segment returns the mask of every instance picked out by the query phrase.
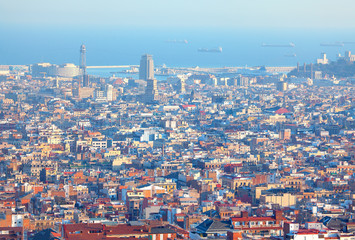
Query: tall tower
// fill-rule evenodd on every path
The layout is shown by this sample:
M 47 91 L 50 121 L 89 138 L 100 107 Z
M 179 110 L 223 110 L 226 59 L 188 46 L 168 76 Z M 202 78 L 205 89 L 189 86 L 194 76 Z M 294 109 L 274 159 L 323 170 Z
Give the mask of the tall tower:
M 184 94 L 186 91 L 185 84 L 186 86 L 185 81 L 185 79 L 181 79 L 181 77 L 178 81 L 177 86 L 179 95 L 180 94 Z
M 86 49 L 85 45 L 81 45 L 80 50 L 80 68 L 82 71 L 82 75 L 85 76 L 86 74 Z
M 113 91 L 113 86 L 109 84 L 107 85 L 106 86 L 106 95 L 107 101 L 112 101 L 114 100 Z
M 283 79 L 279 81 L 278 80 L 276 87 L 278 91 L 286 91 L 288 87 L 287 82 L 286 83 Z
M 152 55 L 151 55 L 146 54 L 141 57 L 139 73 L 139 79 L 145 80 L 145 81 L 149 79 L 154 79 L 154 64 L 153 60 Z
M 149 103 L 147 104 L 154 103 L 157 99 L 157 80 L 155 79 L 148 79 L 147 81 L 147 85 L 145 91 L 145 103 Z
M 89 78 L 87 74 L 86 73 L 86 47 L 85 45 L 81 45 L 80 50 L 80 67 L 82 75 L 83 86 L 86 87 L 90 86 L 89 85 Z

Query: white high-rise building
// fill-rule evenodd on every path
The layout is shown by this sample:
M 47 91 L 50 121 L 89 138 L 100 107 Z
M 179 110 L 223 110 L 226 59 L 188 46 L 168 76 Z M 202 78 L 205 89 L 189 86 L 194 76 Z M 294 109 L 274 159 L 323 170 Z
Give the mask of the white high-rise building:
M 321 56 L 321 58 L 317 59 L 317 64 L 328 64 L 329 62 L 329 60 L 327 58 L 326 53 L 322 53 Z
M 106 86 L 106 95 L 107 101 L 112 101 L 114 100 L 113 93 L 113 86 L 109 84 L 107 85 Z

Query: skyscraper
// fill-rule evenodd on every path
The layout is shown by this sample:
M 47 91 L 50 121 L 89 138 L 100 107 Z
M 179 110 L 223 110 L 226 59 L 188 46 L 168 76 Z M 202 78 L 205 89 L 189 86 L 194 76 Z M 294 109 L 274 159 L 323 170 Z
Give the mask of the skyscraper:
M 83 87 L 89 87 L 90 85 L 90 80 L 88 75 L 84 75 L 83 78 Z
M 89 87 L 90 83 L 89 82 L 89 77 L 86 73 L 86 47 L 85 45 L 81 45 L 80 50 L 80 66 L 82 77 L 83 86 L 85 87 Z M 80 86 L 80 82 L 79 80 L 79 84 Z
M 147 103 L 154 103 L 157 99 L 157 80 L 155 79 L 148 79 L 147 82 L 147 84 L 144 96 L 144 102 Z
M 288 85 L 287 82 L 286 82 L 282 80 L 281 80 L 277 82 L 277 86 L 276 87 L 278 91 L 286 91 L 288 89 Z
M 147 54 L 143 54 L 141 58 L 140 64 L 139 75 L 139 79 L 144 80 L 145 80 L 147 84 L 146 87 L 145 92 L 143 96 L 143 102 L 148 103 L 154 103 L 156 99 L 157 95 L 157 81 L 154 77 L 154 65 L 152 55 Z
M 154 65 L 152 55 L 151 55 L 146 54 L 141 57 L 139 73 L 139 79 L 146 80 L 150 79 L 154 79 Z
M 114 97 L 113 96 L 113 86 L 109 84 L 107 85 L 106 86 L 106 95 L 107 101 L 113 101 Z
M 177 84 L 177 89 L 179 94 L 184 94 L 186 92 L 185 85 L 185 79 L 180 78 Z

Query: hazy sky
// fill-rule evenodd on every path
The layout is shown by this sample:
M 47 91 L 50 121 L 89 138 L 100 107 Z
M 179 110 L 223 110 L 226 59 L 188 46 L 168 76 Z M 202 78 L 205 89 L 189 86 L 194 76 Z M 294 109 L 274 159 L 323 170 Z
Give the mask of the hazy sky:
M 354 10 L 355 0 L 234 0 L 0 0 L 0 25 L 46 26 L 50 25 L 63 26 L 89 26 L 102 27 L 106 26 L 127 27 L 218 27 L 243 28 L 248 27 L 261 28 L 282 28 L 286 27 L 297 28 L 354 28 L 355 18 Z

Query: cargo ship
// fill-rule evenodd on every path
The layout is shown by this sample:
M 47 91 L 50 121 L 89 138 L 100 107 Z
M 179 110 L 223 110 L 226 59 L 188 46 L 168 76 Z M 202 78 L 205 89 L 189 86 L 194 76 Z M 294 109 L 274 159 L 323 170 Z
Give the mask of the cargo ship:
M 284 57 L 296 57 L 298 56 L 294 53 L 292 54 L 285 54 Z
M 286 44 L 268 44 L 264 43 L 260 46 L 265 47 L 295 47 L 295 44 L 291 42 L 292 43 Z
M 342 42 L 336 42 L 334 43 L 321 43 L 320 46 L 324 46 L 335 47 L 343 47 L 344 45 L 344 43 Z
M 217 47 L 219 48 L 210 48 L 212 49 L 204 48 L 200 48 L 199 47 L 198 52 L 204 52 L 217 53 L 221 53 L 223 51 L 222 47 Z
M 170 43 L 179 43 L 188 44 L 188 41 L 186 40 L 168 40 L 165 42 Z

